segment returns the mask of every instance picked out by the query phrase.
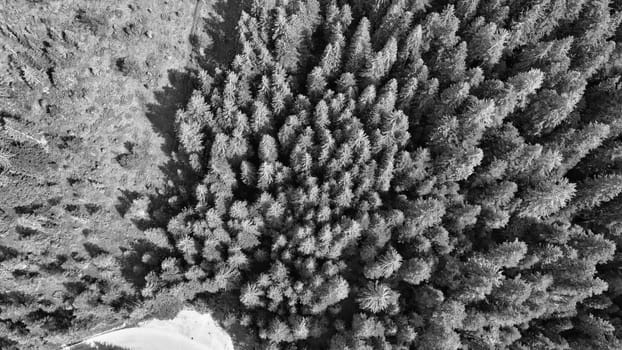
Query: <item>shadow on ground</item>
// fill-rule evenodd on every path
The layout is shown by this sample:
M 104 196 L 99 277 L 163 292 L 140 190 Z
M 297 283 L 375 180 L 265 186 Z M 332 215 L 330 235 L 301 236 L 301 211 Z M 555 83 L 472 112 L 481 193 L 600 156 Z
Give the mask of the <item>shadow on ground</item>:
M 204 54 L 201 54 L 201 48 L 196 45 L 200 42 L 196 37 L 190 39 L 193 44 L 195 59 L 196 63 L 202 68 L 211 71 L 216 68 L 225 68 L 233 59 L 240 48 L 238 39 L 237 26 L 242 11 L 248 8 L 250 4 L 250 0 L 217 0 L 212 3 L 212 11 L 208 18 L 204 19 L 202 27 L 203 32 L 208 35 L 211 43 L 210 47 L 204 48 Z
M 187 104 L 192 93 L 195 87 L 195 71 L 188 69 L 181 71 L 172 69 L 168 71 L 168 85 L 161 90 L 155 92 L 154 95 L 156 102 L 147 105 L 147 110 L 146 115 L 152 126 L 165 140 L 162 149 L 168 156 L 176 150 L 175 127 L 175 118 L 176 112 Z
M 116 209 L 121 216 L 131 220 L 133 224 L 140 230 L 145 230 L 154 227 L 165 227 L 167 222 L 176 212 L 177 207 L 170 204 L 169 198 L 175 194 L 186 193 L 184 189 L 188 181 L 184 178 L 188 172 L 185 157 L 179 154 L 175 131 L 176 113 L 187 104 L 196 84 L 196 71 L 191 68 L 187 68 L 183 70 L 168 70 L 168 85 L 154 93 L 155 102 L 147 105 L 146 116 L 155 132 L 163 138 L 161 149 L 169 159 L 158 168 L 163 173 L 165 181 L 164 187 L 149 193 L 143 193 L 121 189 L 121 195 L 117 198 Z M 152 270 L 157 268 L 161 261 L 167 254 L 146 239 L 140 239 L 131 243 L 123 255 L 117 258 L 123 276 L 138 292 L 146 285 L 145 276 Z M 148 220 L 126 217 L 132 206 L 146 196 L 149 200 L 148 211 L 158 213 Z M 154 261 L 145 261 L 145 254 L 150 254 L 154 256 Z
M 141 230 L 157 227 L 165 227 L 172 217 L 179 213 L 187 203 L 188 194 L 197 180 L 190 168 L 186 155 L 179 151 L 175 133 L 175 117 L 178 110 L 184 108 L 197 85 L 197 67 L 211 73 L 217 68 L 225 68 L 237 52 L 238 48 L 237 22 L 243 10 L 249 2 L 248 0 L 218 0 L 212 5 L 212 11 L 197 27 L 210 37 L 211 47 L 200 47 L 201 41 L 192 36 L 188 38 L 193 46 L 192 60 L 184 70 L 168 70 L 168 85 L 154 93 L 155 102 L 147 105 L 146 115 L 155 131 L 164 139 L 162 150 L 170 159 L 160 167 L 165 179 L 165 186 L 152 193 L 142 194 L 124 190 L 117 200 L 117 211 L 124 217 L 135 200 L 146 195 L 149 199 L 150 221 L 132 222 Z M 154 267 L 143 262 L 143 255 L 155 249 L 152 243 L 142 239 L 132 243 L 126 253 L 117 260 L 121 266 L 122 275 L 138 290 L 146 284 L 144 278 Z

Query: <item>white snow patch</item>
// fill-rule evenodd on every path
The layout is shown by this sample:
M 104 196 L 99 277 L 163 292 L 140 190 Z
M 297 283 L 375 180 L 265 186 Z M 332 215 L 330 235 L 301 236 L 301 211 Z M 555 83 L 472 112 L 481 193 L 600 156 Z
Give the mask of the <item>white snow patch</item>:
M 150 320 L 139 323 L 138 327 L 120 329 L 105 333 L 99 334 L 80 343 L 64 349 L 83 349 L 85 345 L 91 347 L 98 343 L 119 346 L 135 350 L 169 350 L 173 349 L 194 350 L 234 350 L 232 341 L 228 334 L 217 324 L 209 314 L 204 314 L 191 310 L 181 310 L 173 320 Z
M 229 335 L 214 321 L 210 314 L 202 314 L 193 310 L 181 310 L 173 320 L 153 320 L 141 322 L 140 327 L 168 330 L 176 332 L 207 346 L 212 350 L 234 350 L 233 343 Z

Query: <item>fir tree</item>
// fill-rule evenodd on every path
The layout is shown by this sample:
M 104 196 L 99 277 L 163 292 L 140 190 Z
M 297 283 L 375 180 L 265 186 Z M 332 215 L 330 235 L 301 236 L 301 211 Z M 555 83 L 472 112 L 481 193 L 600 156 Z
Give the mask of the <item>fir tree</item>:
M 241 308 L 255 320 L 259 335 L 270 348 L 415 348 L 419 349 L 611 347 L 620 323 L 614 307 L 595 299 L 606 294 L 615 305 L 622 284 L 614 257 L 620 233 L 619 118 L 619 7 L 610 1 L 448 1 L 393 1 L 255 1 L 239 20 L 240 52 L 226 71 L 200 72 L 201 83 L 185 110 L 178 113 L 176 125 L 181 149 L 189 154 L 197 180 L 184 200 L 161 211 L 174 213 L 165 228 L 148 230 L 145 236 L 160 249 L 163 256 L 145 257 L 146 298 L 160 288 L 192 282 L 209 293 L 236 293 Z
M 357 300 L 362 309 L 374 313 L 378 313 L 387 309 L 393 304 L 396 304 L 399 294 L 386 285 L 376 282 L 377 283 L 367 285 L 361 292 Z

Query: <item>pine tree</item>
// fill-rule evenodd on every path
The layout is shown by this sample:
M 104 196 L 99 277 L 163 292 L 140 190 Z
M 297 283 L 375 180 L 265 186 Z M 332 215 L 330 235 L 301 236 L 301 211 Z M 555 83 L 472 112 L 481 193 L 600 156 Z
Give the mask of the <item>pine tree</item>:
M 481 61 L 484 66 L 491 67 L 498 63 L 503 53 L 505 43 L 509 35 L 505 29 L 496 27 L 498 26 L 494 23 L 485 23 L 485 21 L 482 17 L 478 17 L 471 25 L 472 27 L 473 35 L 468 43 L 469 59 L 477 61 Z
M 457 0 L 456 3 L 456 10 L 457 16 L 464 20 L 469 19 L 475 15 L 479 4 L 480 0 Z
M 569 206 L 573 210 L 583 210 L 592 209 L 598 206 L 602 203 L 611 200 L 622 193 L 622 175 L 614 174 L 594 177 L 586 180 L 578 186 L 577 191 Z
M 355 337 L 365 339 L 375 337 L 384 337 L 385 331 L 384 327 L 380 321 L 376 317 L 370 316 L 369 317 L 364 314 L 356 314 L 353 318 L 353 331 Z
M 369 31 L 370 29 L 370 21 L 364 16 L 360 21 L 352 38 L 348 47 L 347 54 L 347 59 L 345 67 L 345 70 L 349 72 L 356 73 L 363 68 L 371 52 L 371 40 Z
M 375 32 L 372 41 L 377 47 L 379 43 L 385 43 L 391 36 L 400 37 L 409 28 L 412 20 L 413 14 L 412 12 L 407 10 L 408 3 L 404 0 L 400 0 L 392 2 L 385 12 L 384 17 L 380 20 L 380 24 L 378 28 Z
M 405 226 L 402 232 L 401 231 L 403 239 L 413 238 L 423 233 L 423 230 L 440 222 L 445 213 L 445 209 L 442 202 L 434 199 L 427 199 L 425 200 L 419 199 L 412 204 L 412 205 L 405 214 L 406 218 Z
M 349 292 L 349 284 L 340 276 L 333 278 L 320 286 L 317 299 L 313 304 L 310 311 L 314 314 L 322 313 L 328 307 L 337 303 L 347 297 Z
M 361 291 L 357 301 L 362 309 L 367 310 L 373 313 L 378 313 L 387 309 L 392 305 L 397 303 L 397 300 L 400 294 L 393 290 L 385 284 L 376 282 L 369 284 Z
M 430 264 L 424 260 L 419 258 L 414 258 L 408 260 L 403 266 L 403 268 L 400 272 L 400 276 L 402 280 L 413 285 L 417 285 L 426 280 L 430 277 L 432 270 Z
M 582 158 L 586 156 L 589 152 L 598 147 L 611 131 L 607 124 L 597 123 L 589 123 L 579 130 L 574 129 L 570 129 L 559 135 L 555 143 L 551 142 L 554 146 L 552 148 L 560 151 L 563 157 L 563 163 L 559 170 L 560 172 L 564 173 L 569 169 L 577 165 Z
M 389 247 L 385 253 L 381 256 L 375 262 L 365 269 L 364 274 L 366 278 L 371 279 L 385 278 L 385 279 L 389 278 L 399 269 L 402 264 L 402 257 L 393 247 Z
M 453 301 L 449 301 L 442 304 L 438 311 L 435 312 L 430 319 L 429 324 L 424 335 L 417 341 L 416 346 L 422 349 L 430 349 L 457 350 L 461 345 L 460 336 L 456 333 L 454 329 L 458 328 L 462 322 L 465 316 L 464 305 Z
M 367 82 L 376 85 L 386 76 L 397 59 L 397 40 L 392 36 L 386 43 L 382 49 L 374 54 L 366 62 L 363 70 L 359 75 Z
M 287 71 L 295 71 L 299 61 L 299 46 L 301 41 L 300 37 L 302 33 L 299 32 L 301 25 L 296 21 L 299 17 L 295 16 L 288 16 L 284 8 L 280 7 L 276 7 L 277 11 L 273 19 L 272 38 L 275 42 L 275 58 Z
M 536 188 L 528 189 L 522 197 L 523 203 L 518 215 L 525 217 L 533 217 L 540 218 L 548 216 L 556 212 L 567 204 L 576 192 L 574 183 L 570 183 L 564 178 L 558 181 L 549 181 L 540 183 Z
M 621 127 L 618 98 L 620 65 L 617 47 L 620 6 L 609 1 L 448 1 L 395 1 L 254 1 L 240 19 L 240 53 L 225 70 L 200 74 L 199 90 L 176 119 L 179 143 L 196 178 L 186 196 L 174 197 L 159 212 L 172 214 L 164 231 L 148 231 L 147 236 L 160 250 L 137 256 L 149 281 L 144 298 L 149 298 L 162 284 L 239 295 L 239 307 L 248 314 L 267 348 L 316 347 L 338 349 L 414 348 L 429 349 L 486 348 L 551 348 L 615 346 L 612 338 L 619 327 L 614 305 L 620 293 L 615 253 L 620 232 L 617 147 Z
M 400 47 L 398 55 L 398 62 L 404 67 L 413 67 L 420 60 L 422 52 L 423 40 L 423 30 L 421 25 L 416 25 L 409 33 L 406 38 L 404 43 Z

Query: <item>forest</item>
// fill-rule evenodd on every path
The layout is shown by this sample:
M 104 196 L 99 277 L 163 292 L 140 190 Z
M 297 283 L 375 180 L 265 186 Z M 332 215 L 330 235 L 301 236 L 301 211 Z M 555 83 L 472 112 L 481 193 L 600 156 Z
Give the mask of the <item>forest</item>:
M 48 334 L 70 332 L 81 308 L 98 307 L 105 313 L 130 307 L 127 317 L 138 318 L 148 313 L 144 308 L 217 301 L 227 308 L 226 324 L 242 326 L 250 331 L 257 349 L 402 350 L 514 349 L 622 349 L 622 2 L 611 0 L 256 0 L 244 2 L 236 22 L 237 39 L 228 63 L 205 62 L 187 76 L 193 85 L 187 101 L 174 115 L 175 148 L 171 155 L 166 181 L 157 191 L 130 199 L 126 215 L 142 233 L 119 258 L 96 254 L 89 277 L 100 289 L 68 284 L 63 288 L 79 288 L 74 309 L 57 302 L 32 310 L 28 296 L 19 292 L 25 270 L 14 263 L 22 253 L 0 244 L 0 264 L 11 268 L 7 293 L 0 290 L 0 344 L 12 344 L 39 331 Z M 49 313 L 41 321 L 32 312 Z

